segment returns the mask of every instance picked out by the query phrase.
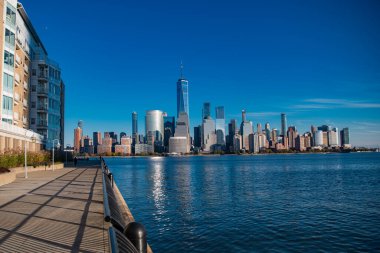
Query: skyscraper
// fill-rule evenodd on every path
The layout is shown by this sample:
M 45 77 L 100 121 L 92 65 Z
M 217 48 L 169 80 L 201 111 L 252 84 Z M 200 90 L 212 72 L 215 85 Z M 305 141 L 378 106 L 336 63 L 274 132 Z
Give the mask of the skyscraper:
M 242 137 L 242 148 L 248 151 L 249 149 L 249 135 L 253 133 L 253 129 L 252 122 L 246 120 L 246 114 L 245 110 L 242 110 L 242 120 L 240 128 L 240 133 Z
M 287 126 L 287 122 L 286 115 L 285 113 L 281 113 L 281 135 L 285 137 L 286 136 Z
M 181 62 L 181 75 L 177 82 L 177 116 L 178 118 L 181 112 L 186 112 L 189 118 L 189 105 L 188 86 L 188 80 L 185 79 L 183 75 L 183 66 Z
M 200 125 L 195 127 L 194 128 L 194 146 L 200 148 L 201 146 L 202 140 L 201 131 L 201 127 Z
M 222 145 L 224 146 L 226 141 L 225 140 L 225 117 L 224 108 L 223 106 L 220 106 L 216 107 L 216 131 L 217 143 L 218 145 Z
M 79 153 L 81 148 L 81 144 L 82 134 L 83 133 L 82 128 L 82 121 L 79 121 L 78 124 L 77 128 L 74 129 L 74 152 Z
M 202 119 L 204 119 L 212 115 L 211 114 L 210 108 L 211 106 L 210 102 L 206 102 L 203 104 L 202 115 Z
M 202 126 L 202 146 L 203 150 L 207 152 L 214 151 L 214 146 L 216 143 L 215 124 L 214 120 L 209 116 L 207 118 L 203 119 Z
M 175 132 L 175 117 L 169 116 L 164 116 L 164 146 L 168 148 L 169 142 L 170 137 L 173 137 Z
M 148 110 L 150 111 L 146 111 L 145 122 L 146 131 L 145 132 L 146 136 L 148 136 L 149 132 L 153 132 L 154 133 L 155 141 L 161 141 L 161 143 L 164 139 L 164 127 L 163 116 L 163 112 L 159 110 Z
M 169 152 L 172 153 L 189 153 L 191 145 L 190 140 L 189 124 L 189 120 L 188 116 L 186 112 L 181 112 L 178 117 L 174 136 L 169 139 Z
M 344 128 L 340 131 L 341 145 L 343 147 L 350 147 L 349 134 L 349 128 Z
M 94 153 L 97 153 L 97 146 L 103 143 L 102 142 L 101 132 L 93 132 L 93 139 Z
M 270 141 L 271 139 L 271 135 L 270 124 L 267 122 L 265 125 L 265 132 L 267 140 Z
M 137 112 L 132 112 L 132 135 L 134 135 L 138 133 L 138 116 Z

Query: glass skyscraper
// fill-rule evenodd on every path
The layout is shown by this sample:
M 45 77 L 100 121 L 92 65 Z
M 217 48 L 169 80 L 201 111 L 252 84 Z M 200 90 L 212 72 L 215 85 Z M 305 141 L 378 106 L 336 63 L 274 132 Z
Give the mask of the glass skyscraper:
M 221 145 L 225 145 L 225 117 L 224 108 L 223 106 L 220 106 L 216 107 L 216 130 L 217 140 L 217 144 Z
M 132 115 L 132 134 L 137 134 L 138 132 L 138 116 L 137 112 L 133 112 Z
M 181 76 L 181 77 L 177 82 L 177 117 L 179 117 L 179 114 L 182 112 L 186 112 L 188 116 L 189 114 L 189 105 L 188 86 L 188 80 L 187 80 Z
M 287 126 L 287 122 L 286 115 L 285 113 L 281 113 L 281 135 L 285 137 L 286 137 Z
M 204 119 L 210 116 L 211 116 L 210 106 L 211 108 L 210 102 L 206 102 L 203 104 L 202 115 L 202 119 Z

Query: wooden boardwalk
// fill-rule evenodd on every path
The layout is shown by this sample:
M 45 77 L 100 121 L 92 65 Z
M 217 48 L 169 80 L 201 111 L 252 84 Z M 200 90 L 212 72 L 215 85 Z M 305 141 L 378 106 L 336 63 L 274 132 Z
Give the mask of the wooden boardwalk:
M 98 162 L 94 163 L 89 162 L 83 167 L 51 171 L 29 172 L 29 179 L 23 179 L 21 174 L 13 183 L 0 187 L 0 252 L 109 252 L 107 225 L 104 221 L 103 212 L 102 173 Z

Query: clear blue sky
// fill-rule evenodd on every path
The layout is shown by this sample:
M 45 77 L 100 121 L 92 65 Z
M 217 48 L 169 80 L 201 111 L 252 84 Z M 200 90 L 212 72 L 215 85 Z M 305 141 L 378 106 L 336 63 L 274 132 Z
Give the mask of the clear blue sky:
M 91 135 L 93 131 L 124 131 L 131 134 L 131 111 L 139 112 L 139 131 L 144 132 L 144 111 L 151 109 L 161 109 L 172 115 L 176 115 L 176 82 L 179 76 L 179 65 L 182 58 L 185 68 L 184 72 L 189 82 L 190 118 L 193 126 L 201 122 L 202 102 L 210 101 L 213 108 L 218 105 L 224 105 L 228 122 L 232 118 L 241 119 L 240 112 L 245 108 L 254 124 L 269 122 L 272 127 L 280 128 L 280 112 L 287 112 L 289 125 L 295 125 L 302 132 L 310 129 L 310 125 L 330 124 L 339 128 L 349 127 L 351 131 L 351 142 L 355 145 L 376 145 L 380 143 L 380 1 L 330 1 L 189 1 L 59 0 L 25 0 L 23 3 L 51 58 L 60 63 L 66 85 L 66 117 L 65 136 L 66 144 L 73 144 L 73 130 L 80 119 L 84 121 L 84 132 Z

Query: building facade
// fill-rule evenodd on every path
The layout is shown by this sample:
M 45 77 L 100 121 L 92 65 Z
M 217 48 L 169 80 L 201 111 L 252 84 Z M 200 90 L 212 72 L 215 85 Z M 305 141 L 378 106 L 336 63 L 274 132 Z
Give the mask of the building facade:
M 225 146 L 226 143 L 225 138 L 225 115 L 224 108 L 223 106 L 220 106 L 216 107 L 216 131 L 217 145 Z

